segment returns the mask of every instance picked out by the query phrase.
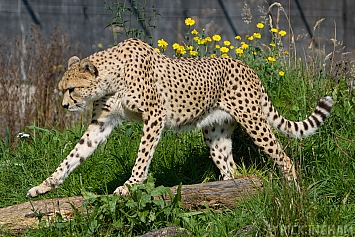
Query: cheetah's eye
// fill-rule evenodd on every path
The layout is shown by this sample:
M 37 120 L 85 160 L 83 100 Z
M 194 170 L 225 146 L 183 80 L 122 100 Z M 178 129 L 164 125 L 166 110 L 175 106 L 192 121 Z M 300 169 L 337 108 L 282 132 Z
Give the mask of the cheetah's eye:
M 72 94 L 70 93 L 74 92 L 74 89 L 76 88 L 68 88 L 69 93 Z

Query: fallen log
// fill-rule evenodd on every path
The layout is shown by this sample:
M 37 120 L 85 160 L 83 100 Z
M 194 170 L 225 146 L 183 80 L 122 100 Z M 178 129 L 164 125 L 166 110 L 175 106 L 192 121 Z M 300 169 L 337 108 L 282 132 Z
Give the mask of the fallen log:
M 262 183 L 258 178 L 246 178 L 238 179 L 189 185 L 182 185 L 181 193 L 182 205 L 187 209 L 204 208 L 206 205 L 212 208 L 225 207 L 232 208 L 237 201 L 248 196 L 255 194 L 262 187 Z M 38 215 L 44 215 L 43 220 L 49 220 L 54 217 L 59 212 L 64 219 L 71 219 L 73 216 L 73 210 L 71 205 L 75 206 L 78 209 L 80 209 L 84 200 L 83 196 L 75 196 L 77 197 L 57 198 L 33 201 L 3 208 L 0 208 L 0 227 L 15 232 L 22 232 L 26 230 L 26 227 L 35 228 L 38 226 Z M 178 186 L 170 188 L 173 194 L 176 194 Z M 164 198 L 168 199 L 168 195 Z
M 243 178 L 231 180 L 219 181 L 204 183 L 195 184 L 189 185 L 182 185 L 181 192 L 182 205 L 187 209 L 191 209 L 202 208 L 207 205 L 211 208 L 226 207 L 233 208 L 236 201 L 246 197 L 255 194 L 262 187 L 262 183 L 259 179 L 252 177 L 253 178 L 247 177 L 249 178 Z M 170 188 L 174 196 L 177 192 L 178 186 L 173 186 L 175 187 Z

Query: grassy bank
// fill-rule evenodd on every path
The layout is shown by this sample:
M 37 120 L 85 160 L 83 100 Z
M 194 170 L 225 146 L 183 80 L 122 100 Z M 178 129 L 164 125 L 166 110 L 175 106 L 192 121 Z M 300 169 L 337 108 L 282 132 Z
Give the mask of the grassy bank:
M 329 80 L 329 84 L 335 88 L 333 92 L 336 102 L 331 116 L 316 134 L 303 140 L 289 139 L 277 134 L 284 148 L 297 164 L 301 183 L 301 193 L 284 185 L 278 173 L 266 156 L 259 152 L 247 138 L 241 129 L 236 131 L 234 153 L 240 167 L 239 173 L 261 176 L 264 181 L 265 189 L 256 196 L 238 203 L 236 208 L 231 210 L 227 209 L 220 211 L 189 212 L 181 210 L 178 206 L 171 207 L 176 213 L 166 220 L 155 221 L 153 225 L 148 225 L 139 218 L 134 219 L 137 223 L 132 226 L 132 219 L 127 218 L 116 228 L 107 222 L 107 216 L 91 216 L 95 214 L 78 214 L 73 221 L 67 222 L 57 219 L 61 225 L 55 223 L 37 230 L 28 230 L 28 236 L 47 235 L 85 235 L 90 232 L 99 235 L 136 235 L 161 226 L 178 225 L 187 229 L 195 236 L 239 236 L 244 227 L 249 230 L 246 235 L 253 236 L 275 235 L 280 236 L 292 236 L 292 233 L 313 233 L 313 236 L 332 236 L 332 233 L 344 233 L 339 236 L 353 236 L 355 229 L 354 215 L 355 211 L 354 185 L 355 181 L 354 110 L 354 97 L 348 93 L 345 83 L 336 84 Z M 85 129 L 85 126 L 78 126 L 71 130 L 61 132 L 30 126 L 25 131 L 30 137 L 17 137 L 15 147 L 10 147 L 4 138 L 1 143 L 0 182 L 1 207 L 7 206 L 27 201 L 25 195 L 27 190 L 50 175 L 74 146 Z M 110 194 L 129 177 L 134 163 L 142 131 L 140 124 L 128 123 L 115 130 L 106 143 L 101 145 L 91 158 L 81 165 L 57 190 L 44 195 L 44 198 L 61 197 L 79 195 L 84 190 L 98 194 Z M 165 131 L 156 152 L 150 169 L 152 174 L 156 179 L 156 185 L 172 186 L 180 183 L 189 184 L 220 179 L 219 174 L 211 161 L 200 132 L 192 132 L 176 133 L 172 131 Z M 275 100 L 282 98 L 296 98 L 291 100 L 282 99 L 286 106 L 278 107 L 287 118 L 297 120 L 312 111 L 315 105 L 309 90 L 299 90 L 298 96 L 288 93 L 296 90 L 305 78 L 301 78 L 293 83 L 286 78 L 279 84 L 279 92 L 274 91 L 270 93 Z M 102 206 L 104 202 L 100 199 L 92 201 L 98 206 Z M 298 112 L 288 109 L 293 105 L 299 106 Z M 316 87 L 314 93 L 328 89 Z M 122 209 L 127 206 L 117 206 Z

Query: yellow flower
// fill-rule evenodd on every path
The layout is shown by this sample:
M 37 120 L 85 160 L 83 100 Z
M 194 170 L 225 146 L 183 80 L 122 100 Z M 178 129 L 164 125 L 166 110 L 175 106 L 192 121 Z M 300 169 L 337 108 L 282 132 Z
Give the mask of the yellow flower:
M 260 39 L 261 38 L 261 34 L 259 33 L 254 33 L 253 35 L 255 38 Z
M 158 39 L 158 46 L 162 48 L 163 50 L 164 51 L 168 45 L 168 44 L 164 39 L 160 39 L 159 41 Z
M 229 50 L 228 48 L 223 46 L 223 47 L 220 48 L 220 50 L 222 53 L 226 53 L 230 51 Z
M 279 33 L 280 36 L 282 37 L 286 35 L 286 31 L 282 30 L 280 30 Z
M 286 55 L 289 55 L 289 51 L 284 51 L 285 56 Z
M 155 51 L 160 52 L 160 49 L 158 48 L 154 48 Z
M 191 56 L 197 56 L 197 51 L 190 50 L 189 52 Z
M 284 76 L 286 74 L 282 71 L 280 71 L 279 74 L 280 76 Z
M 271 30 L 270 31 L 274 33 L 277 33 L 279 31 L 275 28 L 271 28 Z
M 172 46 L 174 50 L 175 50 L 179 49 L 180 45 L 181 44 L 176 43 L 175 42 Z
M 196 42 L 200 45 L 202 45 L 207 43 L 206 39 L 200 39 Z
M 182 55 L 186 54 L 186 52 L 185 47 L 180 45 L 176 50 L 176 53 L 180 55 Z
M 193 49 L 193 46 L 187 46 L 186 48 L 190 51 L 194 50 Z
M 186 18 L 185 20 L 185 24 L 188 26 L 193 26 L 195 24 L 195 20 L 194 20 L 190 18 Z
M 250 46 L 244 42 L 241 42 L 241 48 L 244 50 L 248 48 Z
M 239 36 L 235 36 L 236 41 L 237 40 L 241 40 L 241 36 L 237 35 Z
M 229 55 L 225 53 L 226 54 L 222 54 L 221 57 L 224 58 L 229 58 Z
M 215 48 L 218 49 L 220 48 L 220 45 L 216 44 L 218 45 L 215 45 Z
M 262 29 L 264 28 L 264 24 L 260 22 L 259 24 L 258 22 L 257 26 L 256 24 L 257 28 Z
M 232 45 L 228 48 L 233 49 L 234 49 L 234 46 Z
M 209 57 L 214 58 L 218 56 L 215 54 L 211 54 L 211 56 Z
M 237 47 L 236 52 L 239 56 L 242 56 L 244 51 L 243 50 L 242 48 L 238 48 Z
M 185 48 L 185 47 L 177 43 L 174 43 L 172 46 L 176 53 L 176 54 L 181 55 L 185 54 L 186 53 Z
M 224 45 L 229 46 L 231 44 L 230 41 L 226 40 L 225 42 L 224 40 Z
M 250 41 L 254 40 L 254 37 L 252 36 L 250 36 L 246 38 Z
M 221 40 L 221 36 L 216 34 L 213 36 L 212 37 L 213 40 L 218 42 L 219 41 Z
M 270 56 L 266 59 L 270 62 L 275 62 L 276 60 L 276 59 Z
M 191 34 L 196 35 L 198 34 L 198 31 L 195 29 L 191 31 Z
M 212 41 L 211 37 L 206 37 L 205 39 L 207 43 L 212 42 Z
M 272 47 L 276 47 L 276 44 L 272 43 L 270 43 L 271 48 Z

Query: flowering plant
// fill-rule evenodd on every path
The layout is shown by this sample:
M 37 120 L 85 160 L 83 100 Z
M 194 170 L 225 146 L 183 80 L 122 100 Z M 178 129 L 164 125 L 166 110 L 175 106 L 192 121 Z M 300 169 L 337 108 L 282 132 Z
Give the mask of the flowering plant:
M 281 38 L 287 35 L 287 31 L 273 27 L 269 29 L 272 41 L 267 44 L 259 42 L 263 39 L 263 34 L 268 34 L 264 23 L 260 22 L 256 24 L 256 32 L 243 36 L 238 35 L 234 37 L 234 42 L 222 38 L 221 34 L 214 34 L 209 37 L 204 28 L 201 32 L 195 28 L 191 29 L 196 23 L 196 21 L 190 17 L 185 19 L 185 24 L 188 28 L 184 43 L 173 43 L 172 48 L 174 51 L 174 57 L 210 57 L 237 58 L 242 60 L 251 65 L 255 64 L 256 59 L 264 59 L 265 65 L 263 70 L 272 74 L 279 78 L 285 76 L 285 72 L 279 68 L 281 64 L 275 64 L 281 56 L 285 58 L 288 54 L 288 51 L 284 51 Z M 159 39 L 157 43 L 158 47 L 156 50 L 164 53 L 169 45 L 164 39 Z M 270 38 L 270 37 L 265 37 L 265 39 Z

